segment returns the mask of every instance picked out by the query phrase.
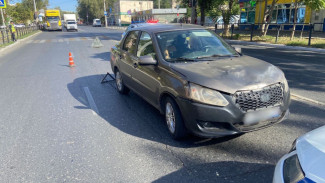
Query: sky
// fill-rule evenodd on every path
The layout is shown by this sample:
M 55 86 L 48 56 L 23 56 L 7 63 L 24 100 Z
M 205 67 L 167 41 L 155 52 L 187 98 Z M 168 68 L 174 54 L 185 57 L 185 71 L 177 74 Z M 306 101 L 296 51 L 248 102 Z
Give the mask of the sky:
M 55 7 L 60 6 L 61 10 L 68 11 L 74 11 L 74 12 L 76 11 L 77 1 L 78 0 L 49 0 L 49 4 L 48 9 L 50 9 Z M 22 1 L 20 0 L 10 0 L 10 2 L 11 4 L 16 3 L 18 3 Z
M 74 11 L 74 12 L 76 11 L 77 1 L 78 0 L 49 0 L 50 7 L 49 5 L 48 7 L 49 9 L 52 8 L 59 6 L 60 6 L 61 10 L 68 11 Z

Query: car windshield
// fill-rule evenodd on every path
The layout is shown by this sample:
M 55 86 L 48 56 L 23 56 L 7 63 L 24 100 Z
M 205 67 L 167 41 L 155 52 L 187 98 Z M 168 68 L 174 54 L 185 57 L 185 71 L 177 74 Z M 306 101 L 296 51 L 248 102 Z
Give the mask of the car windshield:
M 59 19 L 59 17 L 47 17 L 47 20 L 50 21 L 58 21 Z
M 100 23 L 100 20 L 96 20 L 96 23 Z
M 69 21 L 68 24 L 75 24 L 77 23 L 73 21 Z
M 186 30 L 184 31 L 171 31 L 159 33 L 156 34 L 159 46 L 163 56 L 166 61 L 173 61 L 180 60 L 186 61 L 192 59 L 198 60 L 205 58 L 205 59 L 210 58 L 212 59 L 218 57 L 224 57 L 239 56 L 236 51 L 218 36 L 214 32 L 206 30 Z

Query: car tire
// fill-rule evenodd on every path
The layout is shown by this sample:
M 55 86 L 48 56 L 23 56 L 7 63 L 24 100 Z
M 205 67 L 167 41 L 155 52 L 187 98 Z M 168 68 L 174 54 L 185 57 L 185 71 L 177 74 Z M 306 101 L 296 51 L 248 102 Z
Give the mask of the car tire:
M 120 71 L 117 69 L 116 68 L 115 75 L 115 79 L 116 87 L 119 93 L 124 94 L 128 94 L 130 90 L 124 85 L 122 77 Z
M 171 135 L 173 139 L 178 140 L 183 139 L 187 134 L 187 130 L 184 124 L 184 122 L 179 108 L 176 102 L 172 98 L 168 97 L 165 100 L 164 110 L 165 120 L 168 130 Z

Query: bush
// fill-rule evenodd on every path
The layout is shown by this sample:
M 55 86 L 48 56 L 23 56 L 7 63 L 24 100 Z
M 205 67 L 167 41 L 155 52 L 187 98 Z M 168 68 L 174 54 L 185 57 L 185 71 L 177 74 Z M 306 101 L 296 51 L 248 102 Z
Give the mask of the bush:
M 233 36 L 234 39 L 239 40 L 240 38 L 240 34 L 235 34 L 235 36 Z

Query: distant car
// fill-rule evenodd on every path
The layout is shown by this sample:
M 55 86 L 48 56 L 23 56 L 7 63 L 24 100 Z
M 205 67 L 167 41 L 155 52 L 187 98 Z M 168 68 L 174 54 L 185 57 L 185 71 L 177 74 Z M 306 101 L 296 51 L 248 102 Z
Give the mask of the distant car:
M 3 25 L 1 27 L 0 25 L 0 29 L 5 29 L 7 27 Z
M 93 27 L 101 27 L 101 20 L 99 19 L 93 19 Z
M 17 24 L 13 26 L 16 26 L 14 27 L 21 28 L 26 26 L 23 24 Z
M 305 134 L 297 139 L 294 143 L 289 153 L 285 155 L 281 158 L 277 164 L 274 172 L 273 183 L 325 183 L 325 126 L 323 126 Z
M 72 30 L 78 31 L 78 26 L 76 21 L 66 21 L 66 29 L 67 31 Z
M 127 94 L 131 89 L 165 115 L 165 121 L 171 136 L 175 139 L 180 139 L 186 136 L 187 132 L 204 137 L 211 138 L 244 133 L 268 127 L 282 121 L 287 118 L 289 114 L 290 92 L 288 84 L 284 74 L 278 67 L 264 61 L 240 54 L 240 50 L 232 47 L 214 32 L 201 26 L 174 24 L 161 24 L 154 26 L 141 26 L 128 30 L 120 43 L 111 49 L 111 68 L 115 74 L 117 90 L 122 94 Z

